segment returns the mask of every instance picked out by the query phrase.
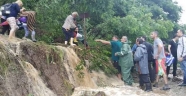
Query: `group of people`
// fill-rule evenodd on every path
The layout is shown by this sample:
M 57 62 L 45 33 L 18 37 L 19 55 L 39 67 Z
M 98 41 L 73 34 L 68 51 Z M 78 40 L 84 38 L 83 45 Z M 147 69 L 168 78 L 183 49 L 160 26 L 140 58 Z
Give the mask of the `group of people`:
M 35 35 L 35 26 L 34 28 L 35 22 L 35 13 L 36 15 L 35 11 L 26 11 L 26 10 L 23 6 L 23 4 L 21 0 L 17 0 L 17 1 L 10 4 L 9 7 L 10 7 L 9 10 L 10 12 L 7 14 L 2 14 L 2 12 L 0 12 L 1 14 L 0 13 L 1 22 L 0 26 L 2 26 L 2 32 L 0 34 L 5 34 L 6 31 L 8 31 L 9 39 L 11 39 L 15 37 L 15 34 L 18 29 L 24 29 L 25 33 L 24 37 L 22 38 L 25 39 L 29 36 L 30 31 L 31 33 L 31 38 L 33 42 L 36 42 Z
M 112 57 L 113 65 L 118 71 L 118 75 L 117 73 L 118 78 L 123 80 L 124 84 L 131 85 L 133 84 L 133 78 L 131 74 L 132 70 L 134 66 L 139 75 L 139 84 L 140 88 L 146 91 L 152 91 L 152 87 L 158 87 L 159 77 L 163 77 L 164 82 L 164 86 L 160 89 L 165 90 L 169 90 L 170 88 L 168 84 L 168 76 L 170 68 L 170 65 L 166 67 L 166 55 L 163 42 L 162 41 L 158 36 L 159 35 L 157 31 L 152 31 L 150 37 L 154 40 L 153 44 L 150 43 L 146 41 L 146 36 L 138 37 L 136 41 L 135 47 L 131 49 L 127 36 L 123 36 L 120 42 L 118 37 L 117 36 L 113 36 L 112 41 L 108 41 L 99 39 L 94 40 L 100 42 L 104 44 L 108 44 L 111 45 L 112 51 Z M 173 62 L 171 62 L 173 66 L 173 77 L 172 81 L 179 80 L 176 73 L 177 67 L 177 61 L 179 61 L 181 65 L 181 69 L 183 70 L 183 82 L 178 85 L 181 86 L 186 86 L 186 37 L 184 37 L 184 31 L 182 30 L 178 30 L 176 35 L 175 36 L 170 42 L 168 48 L 169 50 L 168 54 L 173 56 L 174 58 Z M 153 85 L 151 84 L 154 83 Z

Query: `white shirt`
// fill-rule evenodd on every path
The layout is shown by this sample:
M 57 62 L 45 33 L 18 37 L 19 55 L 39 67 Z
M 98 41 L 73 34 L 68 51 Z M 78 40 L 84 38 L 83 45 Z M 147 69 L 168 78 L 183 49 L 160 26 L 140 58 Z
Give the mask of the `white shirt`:
M 186 37 L 183 36 L 179 38 L 178 41 L 177 55 L 178 58 L 185 56 L 186 56 Z
M 72 15 L 69 15 L 66 19 L 62 27 L 66 29 L 75 28 L 77 26 L 74 24 L 74 20 Z

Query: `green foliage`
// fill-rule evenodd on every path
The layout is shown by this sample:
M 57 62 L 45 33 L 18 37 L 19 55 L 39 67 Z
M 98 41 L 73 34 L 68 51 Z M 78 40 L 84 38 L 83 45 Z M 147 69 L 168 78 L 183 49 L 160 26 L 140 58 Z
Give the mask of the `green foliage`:
M 84 70 L 85 62 L 81 61 L 80 64 L 77 65 L 75 69 L 76 69 L 77 72 L 78 70 L 78 76 L 79 78 L 83 78 L 84 77 L 84 73 L 82 72 L 83 68 Z
M 6 55 L 7 57 L 7 52 L 6 51 L 3 47 L 3 45 L 0 45 L 0 75 L 3 75 L 4 76 L 8 68 L 10 61 L 9 60 L 5 60 Z
M 101 44 L 96 43 L 92 43 L 90 44 L 95 46 L 96 47 L 92 47 L 89 49 L 84 49 L 83 52 L 79 53 L 78 56 L 79 56 L 81 60 L 86 61 L 84 60 L 89 60 L 90 64 L 89 65 L 85 65 L 87 64 L 84 62 L 77 66 L 76 70 L 79 69 L 81 70 L 83 67 L 83 66 L 87 66 L 89 68 L 89 71 L 95 70 L 97 71 L 102 70 L 108 75 L 115 74 L 117 71 L 112 65 L 109 57 L 111 56 L 111 50 L 110 46 L 106 46 Z

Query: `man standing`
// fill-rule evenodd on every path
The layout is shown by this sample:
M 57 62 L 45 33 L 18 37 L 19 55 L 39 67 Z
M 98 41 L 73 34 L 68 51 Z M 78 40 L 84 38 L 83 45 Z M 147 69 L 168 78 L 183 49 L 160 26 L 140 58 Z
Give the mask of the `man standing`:
M 162 90 L 167 90 L 171 88 L 168 86 L 168 82 L 166 72 L 165 61 L 166 59 L 164 51 L 163 43 L 159 37 L 158 38 L 158 33 L 157 31 L 153 31 L 151 34 L 151 38 L 154 39 L 154 46 L 153 44 L 154 48 L 154 58 L 156 62 L 156 71 L 157 75 L 155 84 L 152 86 L 157 87 L 158 87 L 159 76 L 163 76 L 165 85 L 163 86 Z
M 115 55 L 115 56 L 119 56 L 119 65 L 121 66 L 121 70 L 122 76 L 124 83 L 131 86 L 133 82 L 133 79 L 131 73 L 132 66 L 134 66 L 133 61 L 132 53 L 130 45 L 128 44 L 128 40 L 126 36 L 123 36 L 121 40 L 122 44 L 121 51 L 116 52 Z
M 180 86 L 186 86 L 186 37 L 184 37 L 184 31 L 182 30 L 178 30 L 177 33 L 178 38 L 179 36 L 178 44 L 177 53 L 178 61 L 180 62 L 181 68 L 183 71 L 183 76 L 184 74 L 183 78 L 183 82 L 180 84 L 178 85 Z
M 134 55 L 134 59 L 137 63 L 138 62 L 139 79 L 139 83 L 141 88 L 143 88 L 144 84 L 145 85 L 145 89 L 143 90 L 148 91 L 152 91 L 152 88 L 151 83 L 149 77 L 148 61 L 148 54 L 146 46 L 143 44 L 143 40 L 140 38 L 138 38 L 137 41 L 137 46 L 138 46 Z
M 153 48 L 152 44 L 151 44 L 148 42 L 146 42 L 146 36 L 142 36 L 141 38 L 143 41 L 143 43 L 146 47 L 148 55 L 148 63 L 149 75 L 151 82 L 154 82 L 155 80 L 155 76 L 156 78 L 155 73 L 155 62 L 153 56 Z
M 178 36 L 175 34 L 173 38 L 169 43 L 168 48 L 169 53 L 174 57 L 173 64 L 173 77 L 172 81 L 180 80 L 176 77 L 177 63 L 177 42 L 176 41 L 178 40 Z M 167 71 L 166 69 L 167 73 L 167 77 L 168 77 L 170 69 L 171 66 L 167 66 Z
M 118 35 L 117 37 L 116 35 L 112 37 L 112 41 L 107 41 L 99 39 L 97 39 L 94 41 L 100 42 L 104 44 L 106 44 L 111 45 L 112 53 L 112 57 L 111 57 L 113 64 L 114 67 L 118 70 L 118 74 L 117 75 L 120 80 L 121 78 L 121 68 L 118 63 L 119 59 L 119 57 L 114 55 L 116 54 L 115 53 L 120 51 L 122 44 L 118 39 Z
M 74 35 L 74 31 L 77 26 L 75 25 L 74 20 L 78 15 L 78 13 L 77 12 L 73 12 L 72 14 L 67 17 L 62 27 L 62 29 L 65 35 L 65 45 L 67 45 L 67 44 L 70 39 L 70 45 L 76 45 L 74 44 L 73 43 Z

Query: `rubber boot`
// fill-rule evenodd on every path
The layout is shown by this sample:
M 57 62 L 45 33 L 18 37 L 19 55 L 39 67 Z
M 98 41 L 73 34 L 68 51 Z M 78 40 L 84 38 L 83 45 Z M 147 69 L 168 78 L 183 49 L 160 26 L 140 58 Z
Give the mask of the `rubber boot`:
M 35 39 L 35 31 L 32 31 L 31 37 L 33 42 L 34 42 L 38 41 Z
M 73 46 L 77 44 L 73 44 L 73 42 L 74 38 L 70 38 L 70 45 Z
M 151 83 L 145 83 L 145 88 L 146 86 L 145 91 L 149 92 L 153 90 L 152 89 Z
M 78 42 L 76 36 L 74 39 L 74 42 Z
M 69 42 L 65 41 L 65 45 L 67 45 L 67 43 Z
M 169 90 L 170 88 L 168 84 L 165 84 L 161 90 Z

